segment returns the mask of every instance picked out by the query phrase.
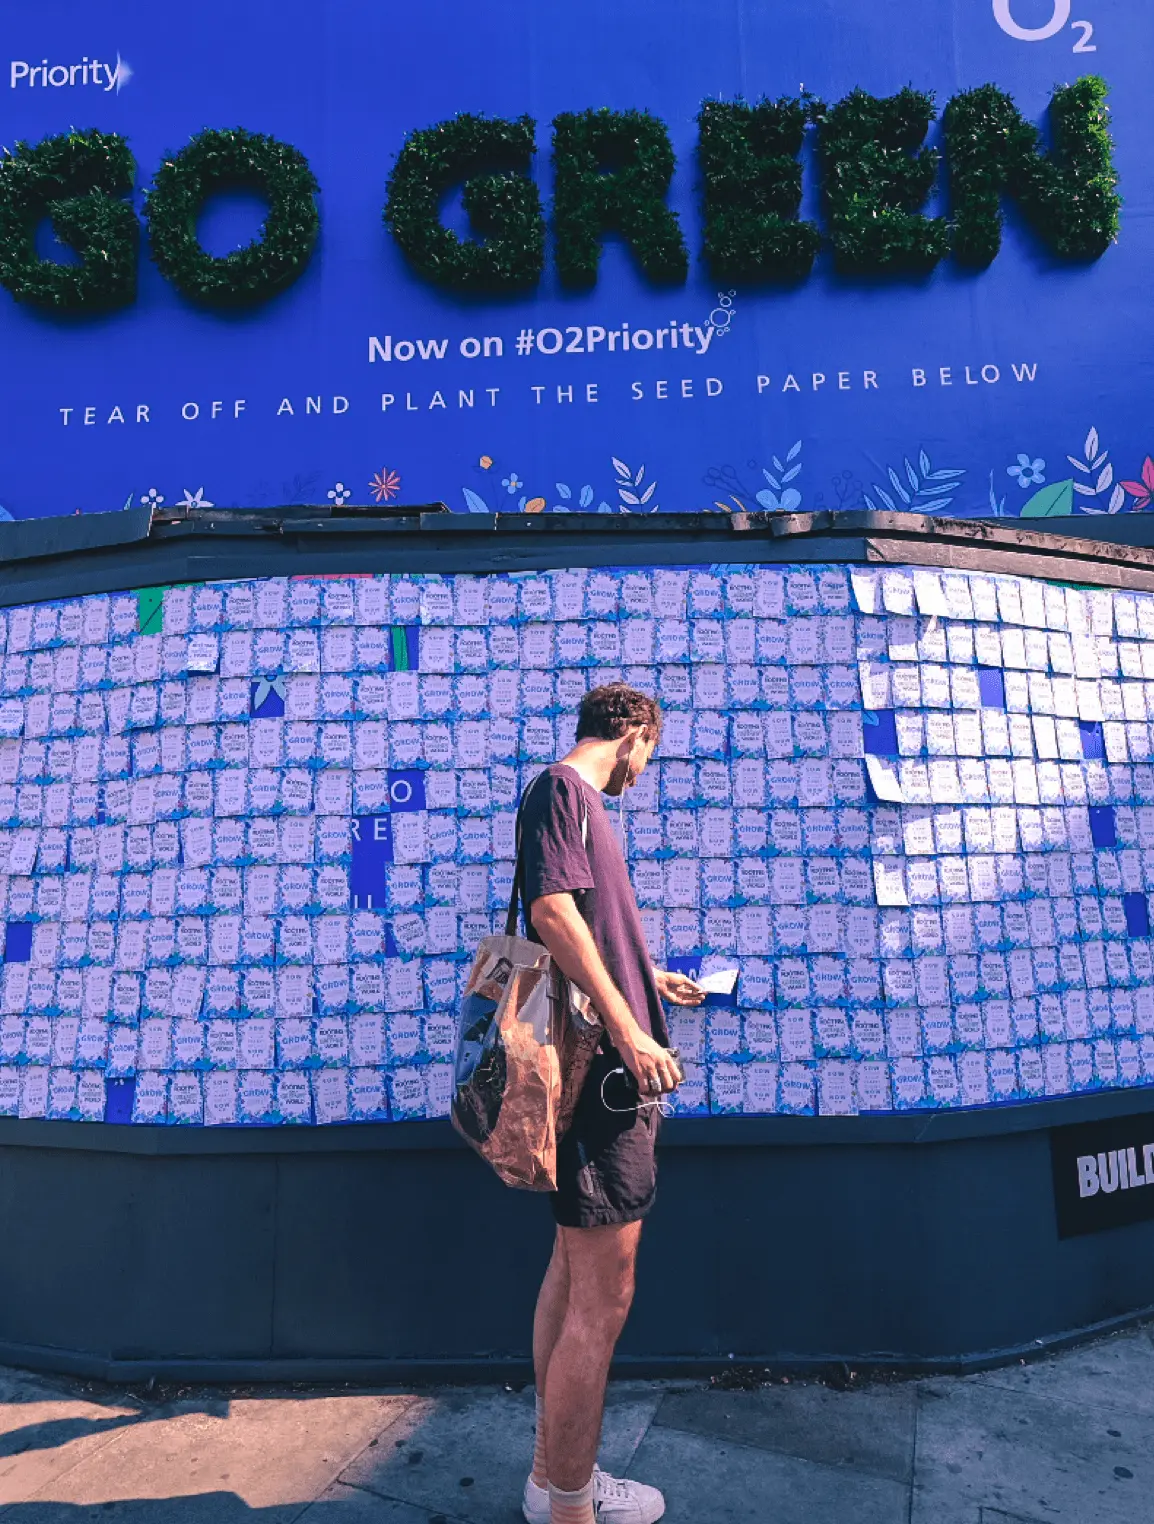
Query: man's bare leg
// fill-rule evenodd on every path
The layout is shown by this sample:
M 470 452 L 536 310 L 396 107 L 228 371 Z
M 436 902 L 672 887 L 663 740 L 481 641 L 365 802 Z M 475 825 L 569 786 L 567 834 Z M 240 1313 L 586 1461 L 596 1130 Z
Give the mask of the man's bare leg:
M 545 1374 L 546 1440 L 549 1482 L 566 1493 L 580 1491 L 591 1479 L 599 1448 L 605 1391 L 612 1356 L 632 1303 L 641 1223 L 581 1229 L 560 1228 L 568 1272 L 568 1293 L 564 1317 Z
M 557 1228 L 553 1252 L 537 1301 L 533 1333 L 533 1353 L 536 1391 L 537 1423 L 532 1479 L 537 1486 L 544 1488 L 548 1481 L 544 1418 L 546 1378 L 553 1352 L 561 1332 L 568 1306 L 569 1276 L 566 1246 L 562 1230 Z

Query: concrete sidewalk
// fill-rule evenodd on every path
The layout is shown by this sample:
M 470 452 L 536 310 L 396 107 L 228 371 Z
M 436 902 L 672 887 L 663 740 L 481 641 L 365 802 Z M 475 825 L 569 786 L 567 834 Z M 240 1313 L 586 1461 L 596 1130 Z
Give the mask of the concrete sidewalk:
M 611 1391 L 602 1461 L 607 1469 L 658 1485 L 667 1492 L 669 1524 L 1049 1524 L 1150 1524 L 1154 1519 L 1154 1337 L 1148 1327 L 1043 1361 L 974 1377 L 879 1383 L 843 1391 L 810 1381 L 777 1382 L 743 1390 L 686 1382 L 617 1384 Z M 291 1524 L 514 1524 L 532 1441 L 532 1393 L 495 1387 L 408 1391 L 340 1389 L 181 1389 L 144 1394 L 0 1370 L 0 1519 L 5 1524 L 73 1524 L 95 1520 L 155 1524 Z

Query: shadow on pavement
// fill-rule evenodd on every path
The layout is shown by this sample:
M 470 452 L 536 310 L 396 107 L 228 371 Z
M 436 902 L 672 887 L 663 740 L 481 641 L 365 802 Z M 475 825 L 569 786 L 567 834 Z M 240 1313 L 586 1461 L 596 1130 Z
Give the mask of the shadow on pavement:
M 253 1508 L 234 1493 L 218 1491 L 163 1499 L 142 1498 L 79 1504 L 45 1501 L 0 1505 L 0 1519 L 5 1524 L 94 1524 L 98 1521 L 115 1524 L 237 1524 L 241 1521 L 255 1521 L 259 1524 L 292 1524 L 299 1519 L 304 1524 L 351 1524 L 357 1510 L 337 1501 L 300 1502 Z M 397 1504 L 393 1513 L 381 1502 L 382 1518 L 402 1524 L 458 1524 L 454 1517 Z

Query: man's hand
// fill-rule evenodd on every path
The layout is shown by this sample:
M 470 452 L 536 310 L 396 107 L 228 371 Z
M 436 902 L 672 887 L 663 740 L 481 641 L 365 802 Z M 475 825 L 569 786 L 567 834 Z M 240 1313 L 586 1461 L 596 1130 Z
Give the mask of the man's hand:
M 613 1034 L 614 1045 L 634 1077 L 643 1096 L 650 1096 L 671 1092 L 680 1084 L 682 1076 L 677 1060 L 670 1051 L 659 1044 L 634 1023 L 632 1031 L 627 1035 L 623 1033 Z
M 663 1000 L 680 1006 L 695 1007 L 700 1006 L 706 998 L 706 991 L 695 981 L 682 974 L 654 969 L 658 992 Z

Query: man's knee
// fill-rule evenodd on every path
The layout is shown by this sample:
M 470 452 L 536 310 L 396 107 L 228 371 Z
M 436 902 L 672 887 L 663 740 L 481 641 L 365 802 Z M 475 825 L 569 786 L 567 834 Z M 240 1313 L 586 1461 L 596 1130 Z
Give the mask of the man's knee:
M 635 1288 L 636 1234 L 629 1232 L 601 1235 L 599 1230 L 574 1230 L 599 1233 L 600 1237 L 580 1242 L 569 1256 L 570 1282 L 570 1306 L 585 1323 L 615 1336 L 625 1322 L 632 1304 Z

